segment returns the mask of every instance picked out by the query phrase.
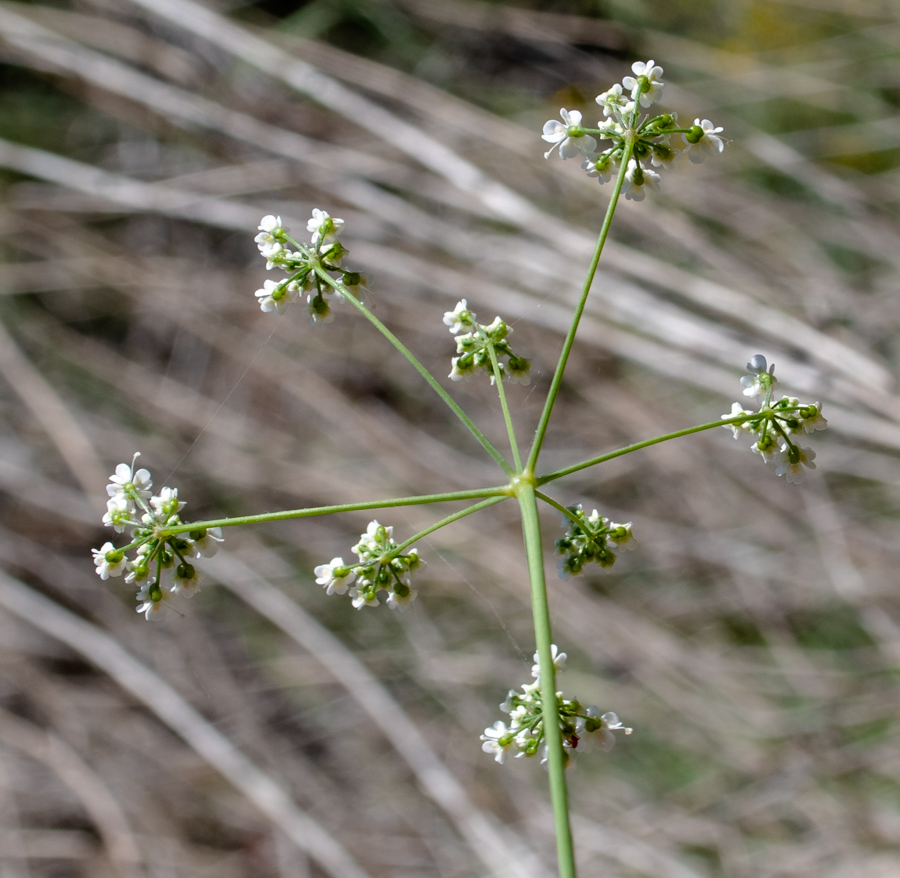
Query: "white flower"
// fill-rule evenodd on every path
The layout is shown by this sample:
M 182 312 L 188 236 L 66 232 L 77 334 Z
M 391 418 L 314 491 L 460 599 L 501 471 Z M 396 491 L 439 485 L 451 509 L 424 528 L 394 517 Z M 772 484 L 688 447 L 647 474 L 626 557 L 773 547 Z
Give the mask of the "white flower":
M 455 335 L 464 327 L 475 326 L 477 315 L 468 309 L 467 303 L 467 299 L 461 299 L 452 312 L 445 312 L 443 319 L 444 324 L 450 328 L 450 332 Z
M 283 225 L 280 216 L 266 215 L 261 221 L 258 227 L 261 232 L 277 236 L 288 231 Z
M 814 408 L 816 410 L 812 414 L 803 416 L 802 426 L 804 431 L 807 433 L 823 430 L 827 428 L 827 420 L 821 415 L 821 404 L 817 401 L 814 406 L 805 407 L 807 411 Z
M 742 433 L 748 432 L 753 433 L 758 429 L 749 420 L 741 423 L 728 425 L 722 425 L 727 429 L 731 429 L 733 433 L 734 438 L 738 439 Z M 728 419 L 754 414 L 754 412 L 744 409 L 739 402 L 733 402 L 731 413 L 722 414 L 721 419 Z
M 654 191 L 659 191 L 659 174 L 650 169 L 643 168 L 633 157 L 629 162 L 625 177 L 625 195 L 626 199 L 640 202 L 644 200 L 646 187 Z
M 336 241 L 344 223 L 344 219 L 333 218 L 325 211 L 315 208 L 312 212 L 312 218 L 308 221 L 307 229 L 312 235 L 312 244 L 316 246 L 320 242 L 323 247 Z
M 131 562 L 131 568 L 125 579 L 126 583 L 141 582 L 148 578 L 150 570 L 148 556 L 153 551 L 153 547 L 150 542 L 146 542 L 137 547 L 135 553 L 137 557 Z
M 289 305 L 297 298 L 298 290 L 294 284 L 285 284 L 284 281 L 278 282 L 268 279 L 264 281 L 264 287 L 255 291 L 255 296 L 258 298 L 261 310 L 268 313 L 274 311 L 282 315 Z
M 557 674 L 565 670 L 565 664 L 567 657 L 566 653 L 558 651 L 558 647 L 552 643 L 551 648 L 552 659 L 554 668 Z M 536 650 L 533 656 L 534 664 L 532 668 L 532 677 L 538 679 L 540 675 L 539 654 Z
M 137 600 L 142 603 L 136 608 L 137 613 L 142 613 L 148 621 L 160 621 L 164 616 L 168 605 L 169 595 L 166 591 L 161 591 L 155 583 L 147 583 L 138 591 Z
M 356 580 L 358 570 L 347 567 L 341 557 L 336 557 L 328 564 L 319 565 L 314 568 L 317 584 L 322 585 L 326 590 L 327 595 L 337 594 L 341 595 L 345 594 L 352 583 Z
M 281 245 L 277 244 L 272 246 L 266 254 L 264 254 L 267 261 L 266 270 L 271 270 L 280 265 L 285 261 L 293 257 L 296 258 L 303 254 L 292 253 Z
M 194 566 L 186 562 L 183 562 L 178 564 L 173 573 L 173 584 L 171 590 L 171 594 L 177 594 L 186 598 L 191 598 L 198 592 L 201 580 L 201 574 Z
M 167 520 L 178 512 L 186 505 L 184 501 L 178 501 L 178 488 L 163 487 L 159 495 L 155 496 L 150 499 L 150 504 L 159 517 Z
M 601 138 L 611 140 L 622 140 L 625 136 L 625 128 L 620 122 L 610 119 L 608 120 L 602 120 L 598 122 L 598 128 L 601 130 Z M 633 107 L 633 103 L 628 105 Z
M 664 84 L 661 80 L 663 73 L 663 68 L 655 65 L 653 60 L 646 62 L 636 62 L 631 66 L 635 77 L 627 76 L 623 78 L 623 86 L 630 91 L 632 99 L 640 102 L 642 107 L 648 107 L 653 103 L 661 99 Z
M 310 293 L 307 300 L 308 302 L 305 310 L 314 326 L 317 322 L 326 323 L 330 323 L 334 318 L 328 299 L 321 295 Z
M 517 697 L 518 693 L 511 688 L 508 692 L 507 698 L 499 706 L 501 711 L 508 714 L 513 710 L 513 699 Z
M 483 327 L 484 332 L 496 340 L 504 338 L 513 332 L 512 328 L 507 326 L 499 316 L 495 316 L 494 320 L 488 325 Z
M 787 481 L 794 484 L 799 484 L 805 479 L 806 473 L 803 468 L 816 469 L 814 461 L 816 454 L 814 450 L 798 446 L 791 447 L 786 444 L 781 447 L 775 473 L 779 476 L 784 475 Z
M 474 362 L 471 357 L 464 358 L 458 357 L 454 357 L 451 361 L 451 373 L 447 376 L 454 381 L 458 381 L 469 378 L 475 373 Z M 461 368 L 458 361 L 463 360 L 463 365 Z
M 771 435 L 767 435 L 762 439 L 752 444 L 751 447 L 752 451 L 760 455 L 764 463 L 768 463 L 774 457 L 777 452 L 777 447 L 774 440 Z
M 600 185 L 610 181 L 615 165 L 607 155 L 602 155 L 596 159 L 590 158 L 583 162 L 581 167 L 586 172 L 588 176 L 597 178 Z
M 268 259 L 283 251 L 282 242 L 287 231 L 282 225 L 281 217 L 268 215 L 263 217 L 258 227 L 260 232 L 254 239 L 258 246 L 260 253 Z
M 634 537 L 632 531 L 633 522 L 629 522 L 622 524 L 613 522 L 609 523 L 610 532 L 608 536 L 608 540 L 610 545 L 625 551 L 631 551 L 635 549 L 637 541 Z
M 509 751 L 516 749 L 516 739 L 504 722 L 497 720 L 493 727 L 487 728 L 480 739 L 483 741 L 482 748 L 484 752 L 493 754 L 496 762 L 503 764 Z
M 218 544 L 224 541 L 221 527 L 215 527 L 199 530 L 201 531 L 191 531 L 188 535 L 192 550 L 197 558 L 210 558 L 214 557 L 218 550 Z
M 129 510 L 129 503 L 127 499 L 124 495 L 119 495 L 112 497 L 107 501 L 107 511 L 102 519 L 102 523 L 107 526 L 112 526 L 117 533 L 122 533 L 128 525 L 132 523 Z
M 366 535 L 374 540 L 381 537 L 379 532 L 382 528 L 387 539 L 392 539 L 393 535 L 393 526 L 382 526 L 376 519 L 368 523 Z
M 389 591 L 386 603 L 392 609 L 399 609 L 402 613 L 417 597 L 417 590 L 409 587 L 407 582 L 405 585 L 405 594 L 401 594 L 394 588 Z
M 741 377 L 740 381 L 745 388 L 742 394 L 753 399 L 768 389 L 777 386 L 778 382 L 774 375 L 774 363 L 767 366 L 766 358 L 761 353 L 753 356 L 747 365 L 747 370 L 750 374 Z
M 561 109 L 560 113 L 563 123 L 553 120 L 546 122 L 543 128 L 542 139 L 555 145 L 544 154 L 547 159 L 558 145 L 560 154 L 563 159 L 572 158 L 580 154 L 588 158 L 596 152 L 597 143 L 595 138 L 585 133 L 576 133 L 582 124 L 582 114 L 578 111 L 569 111 L 565 109 Z
M 120 576 L 129 569 L 129 563 L 125 557 L 124 552 L 117 550 L 112 542 L 106 542 L 101 548 L 92 550 L 96 572 L 104 581 L 111 577 L 116 577 Z
M 393 526 L 382 526 L 376 519 L 369 523 L 366 533 L 361 534 L 358 544 L 350 549 L 358 555 L 361 562 L 366 563 L 376 561 L 393 546 Z
M 651 153 L 650 158 L 651 165 L 656 168 L 667 168 L 672 166 L 678 154 L 675 150 L 671 150 L 666 144 L 658 144 L 656 149 Z
M 360 609 L 365 606 L 379 606 L 379 600 L 374 593 L 369 593 L 364 589 L 355 587 L 350 589 L 349 594 L 352 600 L 353 608 Z
M 694 122 L 694 127 L 691 132 L 683 133 L 682 137 L 687 145 L 685 150 L 691 163 L 702 163 L 708 154 L 715 152 L 722 153 L 726 142 L 718 135 L 723 131 L 723 127 L 715 127 L 710 120 L 697 118 Z
M 595 100 L 597 104 L 603 107 L 604 117 L 608 118 L 614 116 L 616 109 L 624 109 L 627 115 L 627 103 L 623 95 L 623 88 L 621 84 L 616 83 L 607 91 L 597 96 Z M 633 103 L 631 107 L 633 110 Z
M 579 718 L 576 728 L 576 733 L 579 737 L 578 749 L 584 752 L 589 752 L 594 742 L 607 753 L 615 745 L 616 737 L 612 734 L 613 730 L 622 730 L 627 735 L 632 734 L 633 729 L 625 727 L 614 712 L 608 712 L 600 716 L 598 707 L 593 706 L 586 709 L 587 719 Z M 586 730 L 588 725 L 598 727 L 591 731 Z M 600 722 L 597 724 L 598 717 Z
M 524 358 L 514 356 L 510 356 L 506 368 L 506 375 L 510 383 L 518 383 L 522 385 L 528 385 L 530 382 L 530 361 Z
M 152 484 L 150 473 L 145 469 L 134 470 L 134 463 L 140 454 L 136 452 L 131 465 L 124 463 L 117 465 L 115 473 L 110 478 L 111 484 L 107 485 L 108 495 L 112 498 L 126 500 L 129 512 L 134 508 L 135 499 L 145 500 L 150 497 Z

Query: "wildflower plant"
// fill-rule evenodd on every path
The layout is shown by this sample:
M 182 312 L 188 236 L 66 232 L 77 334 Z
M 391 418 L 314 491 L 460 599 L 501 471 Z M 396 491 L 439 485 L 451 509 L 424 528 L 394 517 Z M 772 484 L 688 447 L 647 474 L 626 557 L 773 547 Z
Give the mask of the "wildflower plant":
M 495 387 L 509 442 L 508 455 L 497 448 L 468 416 L 441 383 L 373 313 L 362 297 L 363 275 L 344 266 L 344 221 L 316 208 L 307 225 L 308 240 L 296 240 L 277 215 L 263 216 L 256 241 L 268 269 L 281 273 L 255 292 L 261 310 L 283 315 L 292 303 L 303 301 L 313 324 L 332 320 L 332 305 L 344 301 L 359 312 L 401 354 L 493 459 L 503 475 L 500 484 L 450 492 L 326 506 L 198 522 L 184 522 L 178 488 L 164 487 L 154 496 L 150 472 L 122 462 L 110 480 L 108 508 L 102 522 L 118 534 L 129 533 L 122 547 L 110 541 L 93 551 L 97 572 L 102 578 L 121 577 L 137 588 L 138 611 L 150 619 L 160 619 L 173 598 L 192 596 L 199 589 L 200 571 L 194 562 L 215 553 L 224 527 L 330 514 L 458 501 L 470 504 L 399 542 L 392 527 L 373 520 L 351 550 L 356 561 L 337 557 L 314 568 L 316 582 L 330 595 L 347 595 L 357 610 L 383 604 L 402 612 L 416 599 L 423 565 L 413 543 L 456 521 L 511 499 L 517 501 L 522 519 L 536 642 L 533 681 L 510 693 L 500 708 L 510 719 L 497 721 L 481 735 L 483 749 L 501 763 L 510 755 L 530 757 L 540 754 L 548 767 L 561 877 L 575 878 L 574 856 L 569 822 L 565 768 L 574 753 L 585 751 L 593 741 L 606 751 L 615 743 L 614 730 L 630 734 L 616 714 L 562 695 L 555 684 L 567 658 L 552 641 L 538 503 L 554 508 L 563 518 L 563 534 L 556 541 L 561 579 L 579 574 L 591 563 L 608 570 L 619 551 L 635 548 L 631 523 L 615 524 L 595 509 L 588 516 L 580 505 L 564 506 L 543 490 L 562 477 L 662 442 L 723 426 L 731 429 L 736 439 L 752 438 L 751 449 L 789 482 L 799 482 L 814 465 L 815 451 L 799 444 L 798 438 L 826 427 L 819 403 L 803 403 L 793 397 L 775 398 L 776 372 L 762 355 L 753 356 L 741 381 L 745 398 L 759 400 L 758 411 L 737 403 L 720 419 L 646 440 L 548 472 L 540 467 L 540 456 L 576 334 L 620 196 L 639 202 L 660 186 L 661 173 L 685 156 L 694 163 L 724 151 L 723 130 L 704 118 L 682 127 L 673 113 L 650 113 L 664 92 L 663 69 L 652 61 L 634 63 L 632 73 L 595 98 L 603 114 L 596 128 L 584 127 L 581 112 L 564 109 L 544 126 L 542 139 L 564 159 L 581 158 L 583 171 L 612 188 L 599 236 L 530 447 L 524 452 L 517 439 L 506 394 L 506 384 L 529 382 L 530 361 L 511 346 L 511 326 L 500 317 L 481 324 L 465 298 L 442 318 L 457 344 L 448 379 L 456 381 L 484 372 Z

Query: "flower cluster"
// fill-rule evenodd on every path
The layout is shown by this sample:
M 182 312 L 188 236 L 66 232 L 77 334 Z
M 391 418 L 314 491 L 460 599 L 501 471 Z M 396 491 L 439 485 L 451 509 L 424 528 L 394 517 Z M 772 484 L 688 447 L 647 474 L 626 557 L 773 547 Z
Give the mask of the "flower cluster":
M 617 171 L 629 150 L 629 143 L 633 144 L 625 171 L 623 190 L 627 199 L 641 201 L 645 196 L 645 189 L 658 190 L 660 177 L 656 170 L 671 163 L 679 153 L 672 146 L 669 139 L 673 134 L 681 133 L 683 142 L 682 150 L 694 164 L 702 162 L 708 154 L 723 151 L 725 143 L 720 136 L 722 129 L 708 120 L 696 118 L 690 127 L 679 127 L 675 113 L 655 116 L 642 115 L 641 110 L 660 100 L 664 85 L 662 81 L 663 69 L 652 60 L 632 64 L 633 76 L 628 76 L 595 99 L 603 110 L 604 117 L 595 129 L 583 127 L 581 112 L 562 109 L 560 113 L 563 121 L 550 120 L 544 124 L 542 139 L 554 145 L 544 154 L 547 159 L 557 147 L 562 159 L 583 157 L 582 169 L 601 183 L 608 182 Z M 611 142 L 611 146 L 598 152 L 597 138 Z
M 281 313 L 302 294 L 306 294 L 307 303 L 306 310 L 312 321 L 330 322 L 333 318 L 330 301 L 334 291 L 322 274 L 335 275 L 354 297 L 360 298 L 359 289 L 364 280 L 360 273 L 339 267 L 346 251 L 338 239 L 344 223 L 342 219 L 332 217 L 325 211 L 314 209 L 306 227 L 312 238 L 309 244 L 300 243 L 290 237 L 279 216 L 267 215 L 261 220 L 258 234 L 255 239 L 261 254 L 267 259 L 267 270 L 280 269 L 288 275 L 280 281 L 266 280 L 263 287 L 255 292 L 262 311 Z
M 161 619 L 171 594 L 191 598 L 199 589 L 201 575 L 191 560 L 214 555 L 223 539 L 220 528 L 203 528 L 172 534 L 165 531 L 183 525 L 179 514 L 185 503 L 179 499 L 177 488 L 162 487 L 158 495 L 153 495 L 151 476 L 148 470 L 133 468 L 140 453 L 136 453 L 131 465 L 124 463 L 118 464 L 107 488 L 109 498 L 103 524 L 111 527 L 119 534 L 130 528 L 132 541 L 122 548 L 116 548 L 112 542 L 107 542 L 99 549 L 92 550 L 96 571 L 103 580 L 124 575 L 126 582 L 139 584 L 137 611 L 150 620 Z M 126 554 L 134 550 L 132 559 Z
M 632 523 L 619 524 L 599 515 L 596 509 L 587 517 L 580 504 L 567 508 L 572 517 L 564 516 L 563 523 L 568 525 L 566 535 L 556 541 L 556 552 L 562 556 L 557 565 L 561 580 L 580 573 L 586 564 L 593 562 L 607 569 L 613 565 L 617 557 L 612 548 L 631 551 L 635 546 L 636 541 L 632 533 Z
M 721 418 L 736 421 L 722 426 L 732 430 L 735 440 L 747 433 L 755 438 L 750 448 L 766 462 L 772 460 L 776 461 L 776 475 L 785 477 L 788 482 L 799 484 L 805 477 L 805 468 L 815 469 L 815 450 L 792 442 L 791 436 L 824 430 L 828 423 L 821 413 L 821 403 L 801 403 L 798 398 L 786 396 L 773 402 L 773 392 L 778 382 L 774 374 L 774 364 L 768 365 L 765 356 L 755 355 L 747 365 L 748 374 L 741 378 L 744 395 L 751 398 L 761 397 L 760 410 L 756 413 L 735 402 L 730 413 L 723 414 Z
M 491 348 L 497 358 L 500 375 L 507 381 L 527 385 L 530 381 L 530 361 L 513 353 L 508 337 L 513 330 L 497 316 L 490 325 L 477 324 L 477 314 L 468 309 L 467 302 L 464 298 L 457 305 L 454 311 L 445 313 L 443 321 L 456 337 L 458 357 L 452 358 L 451 380 L 457 381 L 467 378 L 483 369 L 490 375 L 492 384 L 496 381 L 491 358 Z M 464 328 L 470 331 L 460 334 Z
M 509 724 L 499 720 L 481 736 L 483 752 L 492 754 L 497 762 L 502 764 L 510 753 L 518 757 L 532 757 L 543 750 L 542 762 L 546 760 L 544 720 L 538 664 L 531 669 L 534 682 L 521 685 L 521 691 L 511 690 L 499 709 L 510 716 Z M 633 729 L 624 727 L 615 713 L 607 712 L 601 715 L 597 706 L 584 708 L 578 701 L 564 698 L 562 692 L 557 692 L 557 715 L 566 761 L 576 752 L 589 752 L 595 743 L 608 752 L 615 744 L 614 730 L 622 730 L 629 736 Z M 566 655 L 552 645 L 554 666 L 557 673 L 564 671 Z M 534 661 L 538 662 L 538 653 L 534 653 Z
M 345 565 L 342 557 L 336 557 L 329 563 L 315 567 L 316 582 L 325 588 L 327 594 L 350 595 L 354 608 L 379 605 L 378 591 L 387 591 L 387 605 L 393 609 L 403 610 L 417 598 L 417 591 L 411 587 L 410 573 L 425 563 L 420 559 L 416 547 L 404 554 L 393 539 L 393 527 L 385 526 L 374 520 L 367 526 L 367 531 L 360 536 L 360 542 L 351 549 L 360 558 L 357 564 Z

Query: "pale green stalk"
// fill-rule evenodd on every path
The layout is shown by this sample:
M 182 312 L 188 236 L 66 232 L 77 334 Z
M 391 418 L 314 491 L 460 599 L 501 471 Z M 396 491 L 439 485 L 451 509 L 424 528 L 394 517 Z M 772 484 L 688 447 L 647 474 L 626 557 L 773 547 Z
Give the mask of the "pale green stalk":
M 513 475 L 513 470 L 503 456 L 431 374 L 393 333 L 360 301 L 342 284 L 329 275 L 326 270 L 317 264 L 316 274 L 358 310 L 374 325 L 417 371 L 508 475 Z
M 540 686 L 552 805 L 557 843 L 559 878 L 572 878 L 576 876 L 573 845 L 569 820 L 567 789 L 562 735 L 557 721 L 558 709 L 556 694 L 555 671 L 552 655 L 552 633 L 546 587 L 540 525 L 534 487 L 530 480 L 521 479 L 514 484 L 522 513 L 524 538 L 531 588 L 532 608 L 540 674 Z
M 216 527 L 224 527 L 265 522 L 309 517 L 330 514 L 376 509 L 428 504 L 468 499 L 490 498 L 503 498 L 511 496 L 512 492 L 508 485 L 494 487 L 445 493 L 318 507 L 314 507 L 223 519 L 189 522 L 165 528 L 159 535 L 162 539 L 175 534 Z
M 444 527 L 469 515 L 509 499 L 509 495 L 492 497 L 450 515 L 421 531 L 397 546 L 396 552 L 401 552 L 420 539 Z
M 558 708 L 556 696 L 555 671 L 552 655 L 552 636 L 546 587 L 540 525 L 536 502 L 534 473 L 556 398 L 560 389 L 564 372 L 623 186 L 634 143 L 633 133 L 627 140 L 622 162 L 590 266 L 551 384 L 525 467 L 520 478 L 513 482 L 522 512 L 524 537 L 531 588 L 532 606 L 540 676 L 545 738 L 557 847 L 559 878 L 575 878 L 576 874 L 569 814 L 562 736 L 557 722 Z
M 535 491 L 535 496 L 549 505 L 580 528 L 583 524 L 572 511 L 545 494 L 539 491 Z
M 541 485 L 570 474 L 647 447 L 673 439 L 722 426 L 729 426 L 746 422 L 760 417 L 759 412 L 751 415 L 727 418 L 662 435 L 654 438 L 633 444 L 568 467 L 535 478 L 535 484 Z
M 522 472 L 522 462 L 513 424 L 503 383 L 503 377 L 493 343 L 488 340 L 487 347 L 491 360 L 499 397 L 515 466 L 517 472 Z
M 526 472 L 534 472 L 548 426 L 554 404 L 560 389 L 565 369 L 586 303 L 624 182 L 625 176 L 634 145 L 634 137 L 632 133 L 626 140 L 626 145 L 614 188 L 599 236 L 598 241 L 581 293 L 551 384 L 526 465 Z

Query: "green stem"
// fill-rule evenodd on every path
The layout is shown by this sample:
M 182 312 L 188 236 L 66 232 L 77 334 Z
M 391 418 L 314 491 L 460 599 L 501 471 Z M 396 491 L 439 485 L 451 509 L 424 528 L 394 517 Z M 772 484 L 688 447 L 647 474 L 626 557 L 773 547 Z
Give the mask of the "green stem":
M 778 422 L 776 418 L 772 417 L 771 421 L 774 425 L 776 430 L 781 436 L 790 448 L 794 448 L 796 447 L 793 442 L 792 442 L 783 428 Z
M 493 342 L 488 340 L 487 347 L 491 360 L 501 406 L 503 413 L 516 471 L 521 472 L 522 464 L 518 445 L 503 383 L 503 377 Z
M 578 471 L 641 449 L 673 439 L 711 429 L 717 427 L 743 423 L 760 417 L 759 412 L 750 415 L 724 419 L 670 433 L 630 445 L 594 458 L 536 478 L 536 484 L 541 485 Z
M 463 411 L 460 407 L 432 375 L 389 329 L 361 302 L 342 284 L 329 275 L 320 265 L 315 270 L 317 275 L 362 313 L 388 340 L 418 372 L 500 466 L 507 475 L 513 475 L 514 471 L 504 457 Z
M 531 586 L 532 607 L 540 673 L 543 725 L 547 753 L 552 805 L 557 843 L 559 878 L 576 878 L 574 855 L 569 819 L 563 743 L 558 721 L 558 705 L 556 695 L 555 672 L 552 655 L 552 635 L 545 579 L 540 525 L 534 488 L 531 483 L 523 480 L 516 484 L 516 491 L 522 513 L 524 538 Z
M 395 551 L 398 553 L 413 545 L 418 540 L 450 524 L 478 511 L 509 499 L 509 495 L 492 497 L 450 515 L 431 525 L 397 546 Z
M 549 505 L 580 528 L 583 528 L 583 524 L 571 510 L 539 491 L 535 491 L 535 496 Z
M 565 368 L 586 303 L 624 182 L 627 169 L 634 145 L 634 133 L 628 137 L 613 192 L 599 236 L 598 241 L 581 293 L 551 384 L 526 465 L 526 472 L 534 472 L 548 426 L 555 401 L 560 389 Z
M 507 497 L 512 494 L 508 485 L 495 487 L 437 494 L 416 496 L 338 505 L 315 507 L 231 518 L 184 523 L 164 529 L 158 536 L 164 539 L 175 534 L 216 527 L 224 527 L 347 512 L 427 504 L 467 499 L 478 499 L 488 497 Z

